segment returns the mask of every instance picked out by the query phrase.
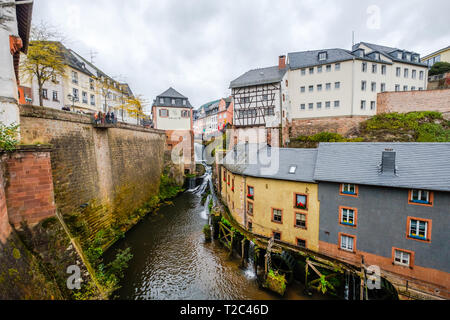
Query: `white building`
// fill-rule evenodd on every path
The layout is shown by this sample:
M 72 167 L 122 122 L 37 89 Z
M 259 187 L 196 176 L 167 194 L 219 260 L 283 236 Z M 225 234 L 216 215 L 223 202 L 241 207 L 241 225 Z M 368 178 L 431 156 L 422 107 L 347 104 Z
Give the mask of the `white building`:
M 164 130 L 185 130 L 189 131 L 193 130 L 192 107 L 187 97 L 184 96 L 171 87 L 169 89 L 157 96 L 153 103 L 152 110 L 152 117 L 154 125 L 154 128 Z
M 370 116 L 376 114 L 377 93 L 389 91 L 427 90 L 427 66 L 420 62 L 419 54 L 409 51 L 362 42 L 353 46 L 352 51 L 341 49 L 328 49 L 288 53 L 288 60 L 289 69 L 288 74 L 289 91 L 288 116 L 289 120 L 309 118 L 348 116 Z

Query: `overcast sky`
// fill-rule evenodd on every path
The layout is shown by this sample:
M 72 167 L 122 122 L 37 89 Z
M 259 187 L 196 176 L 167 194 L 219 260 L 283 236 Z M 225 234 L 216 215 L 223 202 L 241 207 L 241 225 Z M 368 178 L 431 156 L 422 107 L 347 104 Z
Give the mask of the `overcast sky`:
M 128 82 L 135 94 L 141 94 L 150 101 L 171 86 L 189 98 L 195 109 L 206 102 L 230 95 L 229 85 L 231 81 L 250 69 L 270 66 L 278 64 L 278 56 L 290 52 L 328 48 L 338 48 L 351 49 L 353 29 L 355 33 L 355 42 L 364 41 L 411 50 L 424 55 L 450 45 L 449 0 L 365 1 L 291 0 L 85 0 L 35 0 L 33 22 L 45 21 L 58 27 L 71 40 L 65 44 L 89 60 L 91 51 L 96 53 L 94 63 L 103 71 L 119 80 Z

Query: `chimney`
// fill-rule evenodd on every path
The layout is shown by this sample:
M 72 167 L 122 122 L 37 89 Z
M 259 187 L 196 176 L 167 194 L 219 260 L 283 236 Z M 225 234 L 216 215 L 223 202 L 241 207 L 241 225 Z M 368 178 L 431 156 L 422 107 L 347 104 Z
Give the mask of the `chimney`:
M 286 68 L 286 57 L 285 55 L 281 55 L 280 57 L 279 55 L 279 70 L 282 70 Z
M 392 150 L 394 149 L 384 149 L 386 150 L 382 152 L 382 158 L 381 169 L 382 173 L 388 173 L 395 174 L 396 172 L 396 162 L 395 164 L 396 152 Z

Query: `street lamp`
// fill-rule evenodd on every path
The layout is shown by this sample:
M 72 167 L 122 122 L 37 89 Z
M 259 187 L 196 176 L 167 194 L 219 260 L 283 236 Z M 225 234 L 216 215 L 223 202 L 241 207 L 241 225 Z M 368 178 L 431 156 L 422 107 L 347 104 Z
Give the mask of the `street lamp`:
M 78 96 L 72 95 L 73 94 L 68 94 L 68 96 L 67 96 L 70 102 L 71 100 L 72 104 L 72 111 L 74 111 L 74 103 L 79 101 Z

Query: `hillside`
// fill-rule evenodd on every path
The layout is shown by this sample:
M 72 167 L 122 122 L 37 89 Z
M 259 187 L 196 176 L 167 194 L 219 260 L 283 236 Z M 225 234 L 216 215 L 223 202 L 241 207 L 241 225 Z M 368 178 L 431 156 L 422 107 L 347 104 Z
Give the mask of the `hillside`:
M 397 113 L 390 113 L 377 115 L 363 122 L 346 137 L 340 135 L 336 133 L 327 132 L 323 132 L 310 136 L 300 136 L 291 140 L 289 147 L 298 148 L 313 148 L 317 146 L 319 142 L 450 142 L 450 121 L 445 119 L 442 114 L 438 112 L 425 111 L 423 112 Z

